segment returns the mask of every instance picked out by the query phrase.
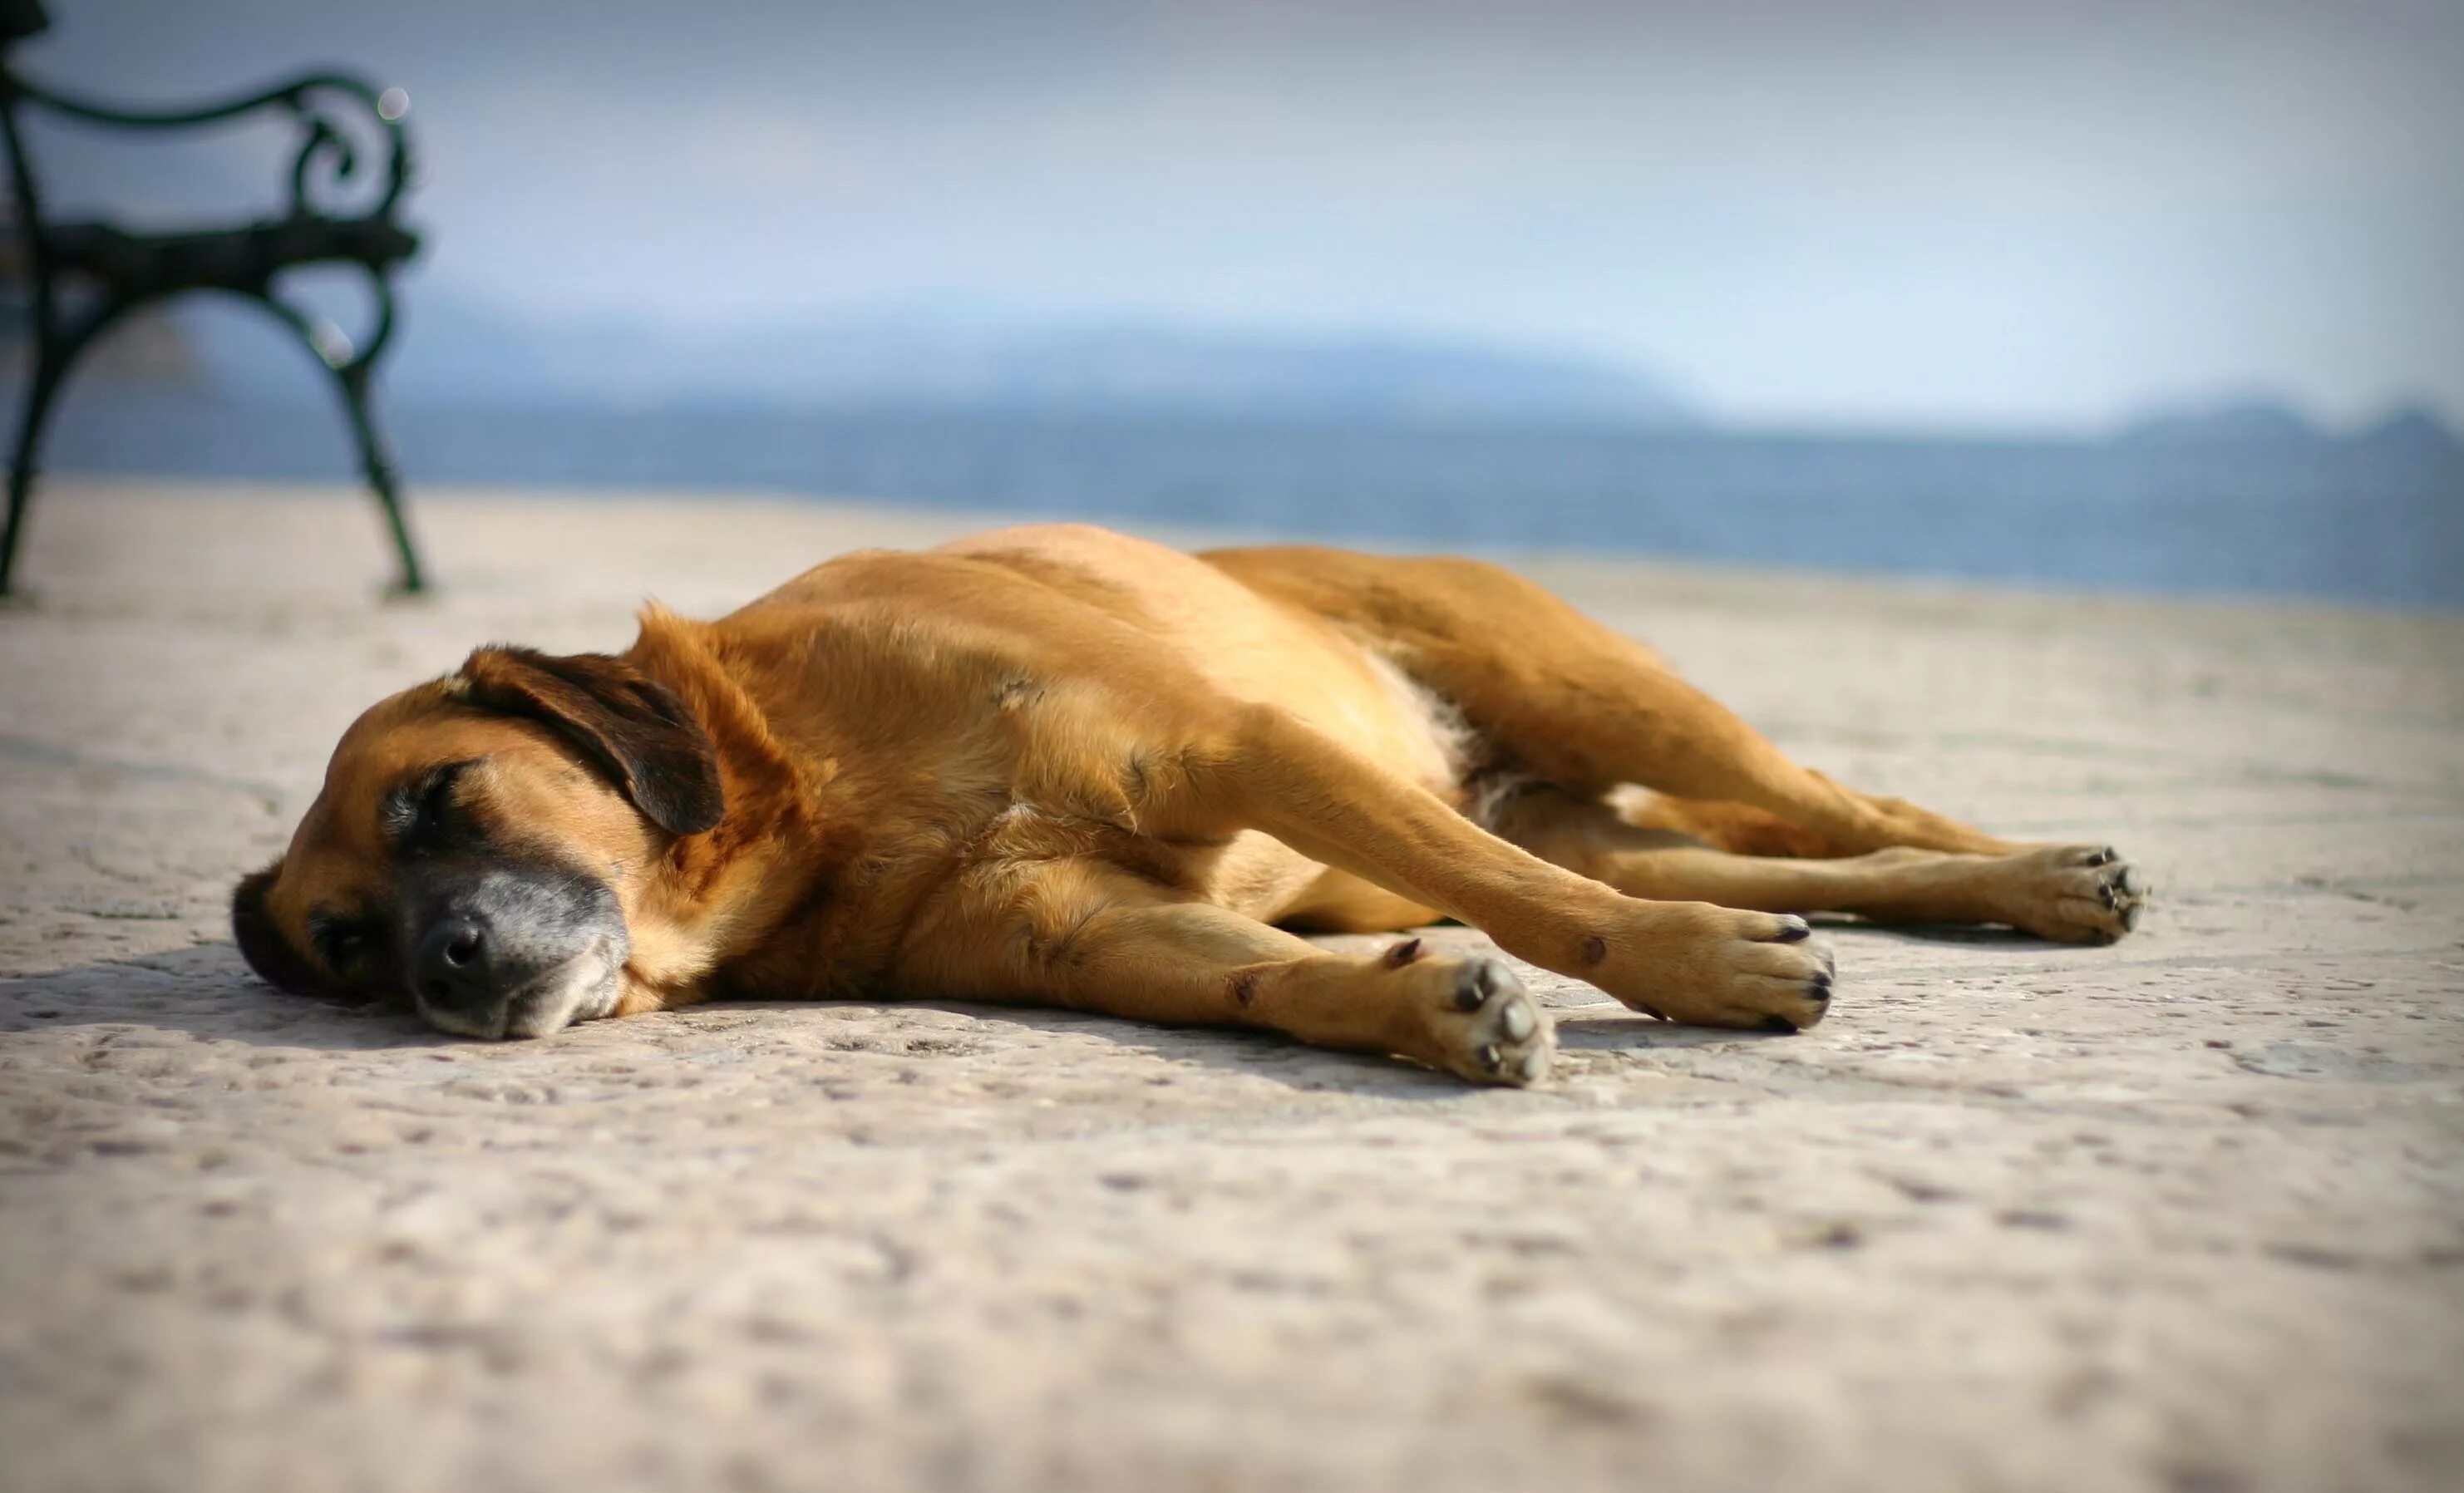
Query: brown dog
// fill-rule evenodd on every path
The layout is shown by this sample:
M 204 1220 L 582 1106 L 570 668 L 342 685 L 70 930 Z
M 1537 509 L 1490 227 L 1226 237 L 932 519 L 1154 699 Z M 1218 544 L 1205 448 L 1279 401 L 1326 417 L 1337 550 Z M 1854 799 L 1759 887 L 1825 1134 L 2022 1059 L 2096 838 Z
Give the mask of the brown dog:
M 2109 848 L 2014 845 L 1899 801 L 1861 796 L 1796 764 L 1640 648 L 1508 572 L 1464 560 L 1391 560 L 1306 547 L 1184 555 L 1092 528 L 1002 530 L 929 552 L 844 555 L 714 625 L 649 609 L 627 654 L 561 657 L 485 647 L 456 674 L 382 701 L 349 729 L 286 856 L 237 888 L 233 925 L 250 964 L 286 989 L 406 999 L 442 1030 L 495 1039 L 729 996 L 952 998 L 1052 1002 L 1155 1021 L 1262 1024 L 1310 1042 L 1403 1055 L 1474 1080 L 1530 1084 L 1548 1072 L 1551 1024 L 1503 960 L 1425 954 L 1416 938 L 1367 957 L 1319 949 L 1275 925 L 1367 933 L 1459 917 L 1514 955 L 1673 1021 L 1791 1031 L 1823 1019 L 1835 966 L 1795 911 L 1835 910 L 1880 919 L 1999 922 L 2063 942 L 2108 942 L 2136 924 L 2141 883 Z

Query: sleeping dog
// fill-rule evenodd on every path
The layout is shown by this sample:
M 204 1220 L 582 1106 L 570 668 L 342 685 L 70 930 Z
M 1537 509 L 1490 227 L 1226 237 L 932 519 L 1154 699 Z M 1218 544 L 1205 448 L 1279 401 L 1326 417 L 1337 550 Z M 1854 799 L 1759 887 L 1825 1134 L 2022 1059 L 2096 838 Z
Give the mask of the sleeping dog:
M 1398 932 L 1449 916 L 1485 932 L 1505 952 L 1672 1021 L 1793 1032 L 1823 1020 L 1836 995 L 1835 962 L 1798 913 L 1822 909 L 1884 920 L 1998 922 L 2060 942 L 2110 942 L 2137 923 L 2143 884 L 2109 847 L 2013 845 L 1901 801 L 1859 794 L 1796 763 L 1640 647 L 1507 571 L 1478 562 L 1282 547 L 1186 555 L 1093 528 L 1005 529 L 922 553 L 846 554 L 713 624 L 649 608 L 627 652 L 561 656 L 482 647 L 455 673 L 381 701 L 350 727 L 285 855 L 239 884 L 232 906 L 237 943 L 259 975 L 292 991 L 405 1000 L 443 1031 L 495 1040 L 721 998 L 924 998 L 1053 1003 L 1171 1023 L 1250 1023 L 1312 1043 L 1399 1055 L 1476 1082 L 1532 1085 L 1551 1068 L 1552 1023 L 1504 959 L 1399 942 L 1366 956 L 1321 948 L 1287 931 Z

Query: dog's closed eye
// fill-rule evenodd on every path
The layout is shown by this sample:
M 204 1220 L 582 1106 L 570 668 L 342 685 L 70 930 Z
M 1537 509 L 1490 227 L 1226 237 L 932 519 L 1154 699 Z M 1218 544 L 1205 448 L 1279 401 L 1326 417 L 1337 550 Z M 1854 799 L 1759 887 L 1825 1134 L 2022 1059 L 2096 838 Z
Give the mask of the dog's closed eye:
M 465 773 L 476 763 L 471 759 L 438 765 L 416 779 L 401 784 L 385 797 L 379 811 L 387 835 L 407 853 L 433 847 L 455 828 L 455 791 Z

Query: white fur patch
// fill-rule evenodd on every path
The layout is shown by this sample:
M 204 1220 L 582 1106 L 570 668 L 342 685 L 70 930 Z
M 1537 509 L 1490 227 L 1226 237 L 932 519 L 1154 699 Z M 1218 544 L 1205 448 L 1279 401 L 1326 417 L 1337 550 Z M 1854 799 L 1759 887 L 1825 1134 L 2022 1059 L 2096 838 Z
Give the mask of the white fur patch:
M 1494 747 L 1468 720 L 1458 705 L 1412 677 L 1391 659 L 1364 648 L 1372 670 L 1411 717 L 1419 722 L 1433 749 L 1436 766 L 1430 786 L 1456 800 L 1461 813 L 1481 828 L 1494 832 L 1502 808 L 1526 791 L 1541 784 L 1543 779 L 1501 762 Z
M 1501 766 L 1491 744 L 1473 727 L 1458 705 L 1412 677 L 1391 659 L 1364 648 L 1372 670 L 1411 718 L 1419 723 L 1434 754 L 1429 786 L 1457 801 L 1462 814 L 1485 829 L 1494 829 L 1498 813 L 1506 803 L 1541 780 L 1530 775 Z
M 1438 756 L 1432 776 L 1446 789 L 1459 789 L 1482 761 L 1484 745 L 1458 707 L 1406 673 L 1396 662 L 1373 650 L 1363 650 L 1372 671 L 1407 716 L 1419 724 Z
M 1494 833 L 1503 808 L 1526 791 L 1543 784 L 1545 780 L 1533 775 L 1517 771 L 1493 769 L 1477 774 L 1468 785 L 1462 810 L 1465 817 L 1482 828 Z

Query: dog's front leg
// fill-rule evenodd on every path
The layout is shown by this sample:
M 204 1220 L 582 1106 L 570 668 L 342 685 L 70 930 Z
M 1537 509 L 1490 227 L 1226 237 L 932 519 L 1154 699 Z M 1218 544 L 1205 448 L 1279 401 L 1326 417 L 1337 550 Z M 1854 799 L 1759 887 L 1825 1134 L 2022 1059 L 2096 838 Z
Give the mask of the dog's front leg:
M 913 994 L 1050 1003 L 1166 1023 L 1242 1024 L 1270 1028 L 1311 1043 L 1403 1056 L 1477 1082 L 1528 1086 L 1546 1076 L 1555 1047 L 1551 1021 L 1505 961 L 1489 955 L 1440 955 L 1409 938 L 1374 956 L 1337 954 L 1224 908 L 1187 897 L 1103 862 L 1065 859 L 979 873 L 923 916 L 904 942 L 896 983 Z
M 1801 918 L 1691 902 L 1646 902 L 1546 862 L 1477 827 L 1430 792 L 1397 777 L 1282 711 L 1252 706 L 1183 757 L 1186 772 L 1177 805 L 1157 805 L 1146 822 L 1159 827 L 1167 818 L 1200 831 L 1235 824 L 1263 830 L 1315 861 L 1341 868 L 1479 928 L 1518 957 L 1593 984 L 1639 1010 L 1702 1024 L 1794 1030 L 1822 1020 L 1832 995 L 1834 964 Z

